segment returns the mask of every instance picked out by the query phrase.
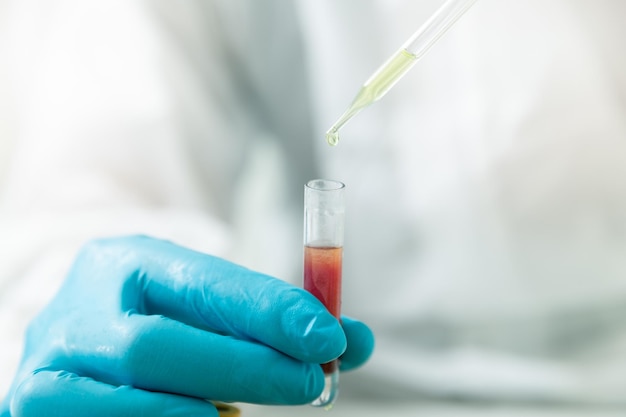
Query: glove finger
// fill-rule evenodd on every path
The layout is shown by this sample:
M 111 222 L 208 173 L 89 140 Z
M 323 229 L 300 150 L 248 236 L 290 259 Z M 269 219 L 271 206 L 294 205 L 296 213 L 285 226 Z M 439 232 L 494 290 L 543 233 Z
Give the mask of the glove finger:
M 133 417 L 138 416 L 171 417 L 211 417 L 219 417 L 215 407 L 206 401 L 164 393 L 146 391 L 128 386 L 113 386 L 64 371 L 41 371 L 31 375 L 18 386 L 11 402 L 11 417 L 61 416 L 68 417 Z
M 340 358 L 340 371 L 348 371 L 354 369 L 364 364 L 369 358 L 373 352 L 375 341 L 373 333 L 369 327 L 363 323 L 349 317 L 343 316 L 342 323 L 347 339 L 347 349 Z
M 168 242 L 144 237 L 131 237 L 118 249 L 127 255 L 130 249 L 136 253 L 131 257 L 138 281 L 137 287 L 142 291 L 144 314 L 161 314 L 196 327 L 210 329 L 243 338 L 260 341 L 299 360 L 314 363 L 327 362 L 340 356 L 346 348 L 346 338 L 340 324 L 315 297 L 303 290 L 280 280 L 250 270 L 221 259 L 187 249 Z
M 324 377 L 320 367 L 316 364 L 300 362 L 265 345 L 205 331 L 162 316 L 146 316 L 137 314 L 128 317 L 113 350 L 125 353 L 121 360 L 114 356 L 104 357 L 98 362 L 91 359 L 92 372 L 101 380 L 111 380 L 118 384 L 130 385 L 152 391 L 166 392 L 207 399 L 225 401 L 237 401 L 264 404 L 305 404 L 316 398 L 323 389 Z

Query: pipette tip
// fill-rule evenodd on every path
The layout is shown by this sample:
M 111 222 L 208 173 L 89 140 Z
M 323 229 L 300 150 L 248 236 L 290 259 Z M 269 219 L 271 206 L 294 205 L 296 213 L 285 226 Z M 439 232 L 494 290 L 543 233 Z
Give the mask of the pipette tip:
M 338 129 L 331 128 L 331 129 L 326 132 L 326 139 L 328 144 L 332 146 L 336 146 L 339 142 L 339 138 Z

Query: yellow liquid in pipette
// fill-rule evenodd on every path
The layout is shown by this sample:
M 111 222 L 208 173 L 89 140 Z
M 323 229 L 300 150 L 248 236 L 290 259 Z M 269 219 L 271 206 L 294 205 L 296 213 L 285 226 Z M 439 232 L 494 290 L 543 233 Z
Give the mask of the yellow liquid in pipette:
M 383 97 L 395 84 L 417 61 L 417 56 L 403 49 L 401 49 L 395 54 L 373 74 L 362 87 L 350 106 L 344 113 L 326 133 L 326 138 L 329 145 L 336 146 L 339 141 L 339 136 L 338 131 L 345 123 L 364 108 Z

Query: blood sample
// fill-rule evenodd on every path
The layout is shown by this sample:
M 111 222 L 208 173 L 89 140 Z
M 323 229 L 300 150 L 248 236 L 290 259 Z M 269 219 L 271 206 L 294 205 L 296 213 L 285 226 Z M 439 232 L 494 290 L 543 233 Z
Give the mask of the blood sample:
M 304 260 L 304 288 L 311 293 L 323 303 L 332 315 L 334 315 L 339 321 L 341 312 L 341 290 L 342 268 L 342 261 L 343 247 L 315 247 L 305 245 Z M 337 359 L 321 365 L 326 375 L 331 374 L 338 370 L 338 366 Z

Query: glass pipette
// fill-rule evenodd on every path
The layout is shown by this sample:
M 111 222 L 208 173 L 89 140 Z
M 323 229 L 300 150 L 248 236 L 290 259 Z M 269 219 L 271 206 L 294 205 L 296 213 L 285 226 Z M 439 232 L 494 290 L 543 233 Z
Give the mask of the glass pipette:
M 434 44 L 477 0 L 447 0 L 401 47 L 398 51 L 391 56 L 363 85 L 351 104 L 343 114 L 326 133 L 327 142 L 334 146 L 338 144 L 339 140 L 338 130 L 349 120 L 363 109 L 384 96 Z

